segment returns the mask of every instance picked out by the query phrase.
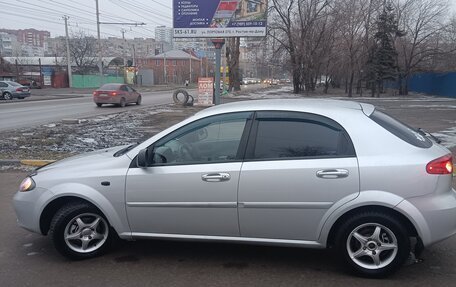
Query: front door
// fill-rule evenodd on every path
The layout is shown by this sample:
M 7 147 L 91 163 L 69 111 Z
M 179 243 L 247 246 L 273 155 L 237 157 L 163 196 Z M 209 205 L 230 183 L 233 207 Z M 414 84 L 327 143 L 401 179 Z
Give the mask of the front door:
M 206 235 L 223 236 L 239 236 L 239 231 L 237 207 L 237 197 L 239 177 L 242 164 L 242 159 L 245 148 L 247 132 L 250 126 L 252 113 L 234 113 L 214 116 L 195 121 L 169 134 L 150 146 L 148 150 L 151 157 L 150 166 L 146 168 L 130 168 L 127 175 L 126 192 L 127 209 L 130 226 L 134 235 L 157 233 L 164 234 Z

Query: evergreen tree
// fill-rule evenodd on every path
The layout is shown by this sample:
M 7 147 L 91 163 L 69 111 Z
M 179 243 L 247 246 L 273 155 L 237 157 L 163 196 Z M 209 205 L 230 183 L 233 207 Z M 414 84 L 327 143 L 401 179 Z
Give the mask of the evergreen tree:
M 398 29 L 398 24 L 394 13 L 394 9 L 390 2 L 384 4 L 382 13 L 379 16 L 376 22 L 376 32 L 374 36 L 374 42 L 369 52 L 368 63 L 368 75 L 372 89 L 372 95 L 377 94 L 378 97 L 383 91 L 383 85 L 385 80 L 389 80 L 393 81 L 397 79 L 398 74 L 397 57 L 397 52 L 394 45 L 394 38 L 397 37 L 403 36 L 403 32 Z

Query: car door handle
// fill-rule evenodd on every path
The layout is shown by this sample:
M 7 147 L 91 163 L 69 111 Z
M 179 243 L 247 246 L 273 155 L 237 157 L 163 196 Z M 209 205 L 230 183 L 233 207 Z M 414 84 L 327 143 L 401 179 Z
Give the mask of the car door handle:
M 316 172 L 316 176 L 320 178 L 329 179 L 345 178 L 348 177 L 349 173 L 349 171 L 344 169 L 329 169 L 327 170 L 320 170 Z
M 229 173 L 208 173 L 210 174 L 206 174 L 202 175 L 202 180 L 208 182 L 219 182 L 226 181 L 230 180 L 231 177 Z

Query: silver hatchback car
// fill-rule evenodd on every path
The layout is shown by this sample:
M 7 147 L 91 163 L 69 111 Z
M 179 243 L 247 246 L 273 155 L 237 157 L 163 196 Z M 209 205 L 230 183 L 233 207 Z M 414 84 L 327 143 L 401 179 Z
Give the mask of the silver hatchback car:
M 40 168 L 24 180 L 14 198 L 14 204 L 20 226 L 43 235 L 50 234 L 58 251 L 69 258 L 80 259 L 93 257 L 106 251 L 113 237 L 130 240 L 148 238 L 219 241 L 317 248 L 333 248 L 349 268 L 362 276 L 377 277 L 386 276 L 399 268 L 412 252 L 417 252 L 456 233 L 456 192 L 451 188 L 453 166 L 451 153 L 428 134 L 411 128 L 377 110 L 372 105 L 345 101 L 310 99 L 306 100 L 270 100 L 233 103 L 209 108 L 137 145 L 107 149 L 77 156 Z

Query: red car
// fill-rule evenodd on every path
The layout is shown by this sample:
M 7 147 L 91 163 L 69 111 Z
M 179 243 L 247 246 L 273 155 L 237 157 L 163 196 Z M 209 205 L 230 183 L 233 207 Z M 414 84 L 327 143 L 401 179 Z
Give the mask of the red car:
M 98 89 L 93 92 L 93 99 L 96 105 L 100 107 L 104 104 L 115 104 L 121 107 L 125 107 L 129 103 L 135 103 L 140 106 L 142 98 L 140 93 L 139 93 L 133 88 L 127 85 L 123 84 L 110 83 L 102 86 Z

